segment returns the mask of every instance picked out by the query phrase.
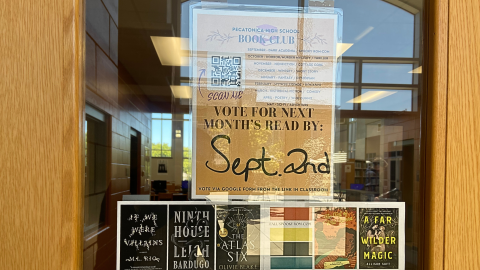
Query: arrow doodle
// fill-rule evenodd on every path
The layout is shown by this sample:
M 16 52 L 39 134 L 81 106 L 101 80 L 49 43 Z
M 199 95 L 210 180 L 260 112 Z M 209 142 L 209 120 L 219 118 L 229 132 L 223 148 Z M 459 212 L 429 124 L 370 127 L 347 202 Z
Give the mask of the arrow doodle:
M 200 72 L 200 74 L 198 80 L 198 91 L 203 98 L 203 95 L 200 88 L 200 81 L 203 74 L 204 76 L 206 72 L 205 69 L 201 69 Z

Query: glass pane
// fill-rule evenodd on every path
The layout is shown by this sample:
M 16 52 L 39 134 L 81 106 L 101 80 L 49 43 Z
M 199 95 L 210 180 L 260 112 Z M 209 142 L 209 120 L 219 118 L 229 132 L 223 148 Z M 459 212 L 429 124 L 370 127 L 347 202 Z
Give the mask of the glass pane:
M 172 134 L 173 136 L 172 129 L 172 121 L 170 120 L 162 120 L 162 131 L 161 135 L 162 155 L 164 157 L 171 157 L 172 143 Z M 169 151 L 168 153 L 166 152 Z
M 162 139 L 162 129 L 161 120 L 152 120 L 152 157 L 160 157 L 161 155 L 162 149 L 161 145 Z
M 355 77 L 355 63 L 342 63 L 342 82 L 347 83 L 354 83 Z
M 162 113 L 161 116 L 161 118 L 166 119 L 172 119 L 172 114 L 170 113 Z
M 172 119 L 172 114 L 168 113 L 152 113 L 152 118 L 157 119 Z
M 360 101 L 362 110 L 383 111 L 403 111 L 408 112 L 412 111 L 412 90 L 390 90 L 368 89 L 362 89 L 362 95 L 356 99 Z
M 184 119 L 189 120 L 191 121 L 184 121 L 183 124 L 183 160 L 184 158 L 183 165 L 183 180 L 191 180 L 192 174 L 192 162 L 191 158 L 192 146 L 192 128 L 191 115 L 188 114 L 184 114 Z
M 152 120 L 152 157 L 171 157 L 172 143 L 172 120 Z
M 354 89 L 340 88 L 342 89 L 336 89 L 336 103 L 337 109 L 342 110 L 353 110 L 354 106 L 352 105 L 355 103 L 347 102 L 354 98 Z
M 190 245 L 183 264 L 170 252 L 161 256 L 160 261 L 170 263 L 153 269 L 192 268 L 189 263 L 212 263 L 206 269 L 361 268 L 365 248 L 371 251 L 384 248 L 362 244 L 360 238 L 384 233 L 379 226 L 361 227 L 348 222 L 361 215 L 348 207 L 341 215 L 329 208 L 298 207 L 299 214 L 289 206 L 328 200 L 344 205 L 348 202 L 405 202 L 405 256 L 401 258 L 406 270 L 421 270 L 422 234 L 424 230 L 423 199 L 424 182 L 421 139 L 422 107 L 419 101 L 425 94 L 421 69 L 411 72 L 422 65 L 423 0 L 330 0 L 320 1 L 274 0 L 180 1 L 86 0 L 86 67 L 85 98 L 105 113 L 106 125 L 104 141 L 100 144 L 91 143 L 91 129 L 85 132 L 86 185 L 85 190 L 85 231 L 103 229 L 94 237 L 84 239 L 84 270 L 116 269 L 116 244 L 124 248 L 126 243 L 116 238 L 117 202 L 129 199 L 128 195 L 142 195 L 149 200 L 187 201 L 194 204 L 218 191 L 229 200 L 240 200 L 239 204 L 251 204 L 261 199 L 284 205 L 270 209 L 268 221 L 283 222 L 289 218 L 304 218 L 309 227 L 292 233 L 290 225 L 262 231 L 267 225 L 256 219 L 248 224 L 248 234 L 257 226 L 263 243 L 247 250 L 248 263 L 253 261 L 250 256 L 262 255 L 255 268 L 248 264 L 221 264 L 221 250 L 215 241 L 230 237 L 243 224 L 241 219 L 224 220 L 216 219 L 218 231 L 210 229 L 213 250 L 209 258 L 197 256 L 204 251 Z M 140 247 L 142 262 L 133 257 L 125 268 L 152 268 L 145 247 Z M 157 236 L 165 237 L 163 248 L 173 244 L 171 236 L 167 234 L 165 222 L 156 229 Z M 182 238 L 177 247 L 191 243 Z M 105 176 L 105 181 L 97 181 L 97 176 Z M 240 210 L 231 215 L 240 218 Z M 129 246 L 131 252 L 136 253 L 136 247 Z M 242 259 L 243 247 L 237 255 Z M 86 128 L 93 127 L 88 121 Z
M 417 1 L 407 9 L 403 9 L 386 1 L 378 0 L 335 0 L 335 6 L 343 10 L 344 17 L 343 42 L 354 45 L 345 52 L 344 56 L 381 57 L 405 57 L 410 58 L 414 56 L 415 44 L 414 45 L 415 28 L 416 18 L 420 13 L 418 9 L 422 6 L 422 1 Z
M 254 5 L 258 5 L 277 6 L 291 6 L 296 7 L 298 6 L 298 2 L 294 0 L 274 0 L 276 1 L 268 0 L 257 1 L 255 0 L 229 0 L 226 2 L 234 4 Z
M 412 73 L 408 73 L 413 69 L 413 64 L 390 64 L 364 63 L 362 73 L 362 83 L 372 83 L 395 84 L 412 84 Z
M 87 114 L 85 124 L 85 195 L 84 234 L 89 235 L 94 234 L 105 225 L 106 213 L 106 199 L 107 175 L 106 169 L 109 164 L 107 162 L 107 126 L 106 122 L 100 120 L 96 117 Z M 100 119 L 105 119 L 104 114 L 96 110 L 93 112 L 96 116 L 101 115 Z

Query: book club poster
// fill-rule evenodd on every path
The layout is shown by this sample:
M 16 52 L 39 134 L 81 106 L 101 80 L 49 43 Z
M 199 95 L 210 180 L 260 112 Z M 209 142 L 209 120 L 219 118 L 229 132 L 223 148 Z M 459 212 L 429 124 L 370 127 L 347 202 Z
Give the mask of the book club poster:
M 252 12 L 225 10 L 222 14 L 208 9 L 192 8 L 191 65 L 192 91 L 193 143 L 192 198 L 200 198 L 220 192 L 238 198 L 269 195 L 300 197 L 310 196 L 331 197 L 333 193 L 332 135 L 334 130 L 336 60 L 335 53 L 337 41 L 337 14 L 316 14 Z
M 399 236 L 403 235 L 404 218 L 403 213 L 404 203 L 387 203 L 391 208 L 375 206 L 365 207 L 369 203 L 365 203 L 357 207 L 340 203 L 326 203 L 322 206 L 299 207 L 289 206 L 283 203 L 272 203 L 265 205 L 252 203 L 232 204 L 166 203 L 162 204 L 121 202 L 119 206 L 117 251 L 117 269 L 153 269 L 168 270 L 189 269 L 198 270 L 209 269 L 213 270 L 274 269 L 404 269 L 404 251 L 404 240 Z

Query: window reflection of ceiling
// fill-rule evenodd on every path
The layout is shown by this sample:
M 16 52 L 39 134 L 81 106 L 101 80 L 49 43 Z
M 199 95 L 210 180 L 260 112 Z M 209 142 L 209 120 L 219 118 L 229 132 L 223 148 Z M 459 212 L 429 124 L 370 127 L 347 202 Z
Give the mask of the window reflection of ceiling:
M 384 1 L 396 6 L 397 6 L 413 14 L 415 14 L 421 11 L 422 10 L 423 0 L 382 0 Z
M 120 63 L 136 82 L 138 86 L 158 108 L 170 107 L 172 94 L 168 85 L 172 82 L 172 67 L 162 66 L 152 45 L 150 36 L 180 36 L 180 32 L 188 37 L 188 31 L 180 31 L 180 23 L 188 14 L 188 6 L 180 5 L 181 2 L 162 0 L 119 0 L 119 11 L 120 15 L 119 28 L 119 59 Z M 355 44 L 342 56 L 346 57 L 398 57 L 413 58 L 414 50 L 414 41 L 415 15 L 421 11 L 423 0 L 335 0 L 335 7 L 341 8 L 344 12 L 343 42 Z M 229 0 L 228 3 L 288 6 L 298 6 L 299 0 Z M 178 76 L 180 72 L 173 73 Z
M 171 111 L 172 93 L 169 86 L 172 79 L 173 68 L 169 66 L 163 66 L 160 61 L 151 40 L 151 36 L 175 36 L 175 19 L 179 13 L 177 6 L 173 5 L 166 0 L 119 0 L 119 35 L 118 40 L 119 60 L 119 64 L 132 79 L 132 84 L 130 87 L 138 88 L 146 95 L 150 102 L 149 105 L 153 111 L 164 112 Z
M 298 6 L 303 1 L 291 0 L 230 0 L 226 1 L 220 1 L 225 2 L 238 4 L 255 5 L 260 5 L 283 6 Z M 396 6 L 405 10 L 413 14 L 415 14 L 422 10 L 423 0 L 381 0 L 383 1 Z M 308 2 L 325 1 L 323 0 L 313 0 L 309 1 L 307 0 L 304 2 Z M 189 1 L 182 0 L 182 3 Z M 355 0 L 360 2 L 363 0 Z M 335 0 L 333 1 L 339 1 Z
M 343 10 L 343 38 L 342 42 L 355 44 L 349 50 L 344 53 L 344 57 L 354 56 L 361 57 L 399 57 L 412 58 L 414 50 L 414 28 L 415 19 L 413 14 L 401 8 L 381 0 L 335 0 L 335 6 Z

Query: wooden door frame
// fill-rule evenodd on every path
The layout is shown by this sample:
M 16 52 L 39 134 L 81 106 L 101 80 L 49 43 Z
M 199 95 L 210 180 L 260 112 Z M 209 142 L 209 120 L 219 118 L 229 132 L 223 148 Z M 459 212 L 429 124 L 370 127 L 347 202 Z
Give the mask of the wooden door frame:
M 447 124 L 448 55 L 448 36 L 449 0 L 425 0 L 424 7 L 424 61 L 423 70 L 426 92 L 424 116 L 425 134 L 422 139 L 424 150 L 423 159 L 425 180 L 423 191 L 425 198 L 424 212 L 425 232 L 421 241 L 422 251 L 419 255 L 425 258 L 420 260 L 425 270 L 435 270 L 444 269 L 445 195 Z M 66 55 L 76 60 L 69 68 L 73 74 L 78 96 L 77 105 L 79 109 L 77 117 L 82 120 L 78 126 L 78 135 L 82 138 L 85 113 L 84 73 L 85 63 L 85 0 L 75 0 L 69 14 L 75 14 L 74 19 L 69 23 L 72 30 L 72 35 L 65 35 L 65 44 L 74 43 L 74 56 L 68 54 L 73 51 L 66 49 Z M 83 252 L 83 199 L 84 175 L 83 140 L 80 140 L 78 148 L 81 156 L 78 163 L 77 176 L 73 175 L 78 192 L 76 208 L 77 215 L 71 220 L 75 226 L 75 234 L 77 238 L 72 240 L 75 244 L 76 251 L 71 258 L 72 269 L 81 269 Z
M 425 198 L 424 237 L 422 245 L 423 249 L 423 269 L 428 270 L 444 269 L 444 238 L 445 228 L 444 224 L 445 212 L 445 179 L 447 131 L 447 109 L 448 55 L 448 0 L 425 0 L 425 15 L 424 48 L 425 54 L 423 71 L 425 76 L 426 102 L 425 120 L 426 130 L 424 137 L 425 153 L 424 157 L 425 177 L 424 192 Z
M 478 139 L 480 128 L 477 118 L 480 114 L 480 110 L 476 104 L 480 98 L 479 86 L 480 56 L 478 45 L 480 38 L 478 27 L 480 19 L 477 13 L 480 8 L 479 0 L 429 0 L 427 7 L 429 11 L 428 21 L 429 25 L 427 39 L 428 43 L 428 82 L 427 153 L 426 157 L 427 171 L 425 245 L 426 256 L 425 269 L 474 269 L 480 266 L 478 253 L 480 249 L 480 236 L 477 228 L 480 215 L 480 201 L 477 194 L 480 189 L 478 170 L 480 163 L 477 157 L 480 150 Z M 459 228 L 462 228 L 462 238 L 453 232 Z
M 78 190 L 78 203 L 77 212 L 79 216 L 76 219 L 78 223 L 75 231 L 75 235 L 79 239 L 74 239 L 77 243 L 75 247 L 77 248 L 72 263 L 72 269 L 83 269 L 84 240 L 84 218 L 85 174 L 85 146 L 84 133 L 86 116 L 85 111 L 86 98 L 85 97 L 86 86 L 85 79 L 85 61 L 86 49 L 85 45 L 86 33 L 86 0 L 75 0 L 71 2 L 63 1 L 66 3 L 74 3 L 71 12 L 74 16 L 74 23 L 72 27 L 74 30 L 74 39 L 76 51 L 74 50 L 76 60 L 75 65 L 76 84 L 78 87 L 78 109 L 79 107 L 78 116 L 79 120 L 78 129 L 79 127 L 78 133 L 80 137 L 79 143 L 80 153 L 80 158 L 78 171 L 79 171 L 78 177 L 81 177 L 76 182 Z M 109 118 L 109 122 L 107 127 L 110 132 L 111 129 L 111 119 Z M 107 177 L 111 177 L 111 172 L 109 168 Z M 109 136 L 108 142 L 111 147 L 111 136 Z M 110 186 L 107 191 L 108 197 L 110 194 Z M 109 160 L 111 160 L 111 152 L 109 155 Z M 107 217 L 108 223 L 112 222 Z
M 444 249 L 445 187 L 447 102 L 448 54 L 448 0 L 425 0 L 424 57 L 424 74 L 426 79 L 427 99 L 426 113 L 425 156 L 425 169 L 426 183 L 424 187 L 425 195 L 425 230 L 423 247 L 425 259 L 423 263 L 424 269 L 435 270 L 444 268 Z M 61 231 L 62 255 L 59 269 L 81 269 L 83 252 L 83 227 L 84 149 L 83 135 L 85 115 L 85 44 L 85 0 L 64 1 L 60 0 L 53 0 L 63 7 L 64 36 L 61 49 L 51 53 L 62 53 L 64 60 L 64 65 L 62 81 L 64 92 L 65 123 L 64 141 L 69 143 L 65 147 L 62 156 L 65 163 L 64 167 L 62 192 L 66 195 L 62 201 L 64 217 L 62 223 L 63 227 Z M 22 0 L 26 3 L 30 1 Z
M 8 153 L 2 173 L 5 188 L 11 191 L 0 197 L 0 202 L 5 204 L 4 212 L 6 216 L 22 213 L 22 218 L 33 220 L 46 219 L 48 223 L 14 225 L 16 220 L 0 218 L 0 226 L 11 228 L 7 235 L 2 233 L 3 240 L 0 247 L 8 251 L 0 263 L 7 270 L 21 265 L 26 268 L 73 269 L 82 269 L 83 249 L 84 142 L 83 138 L 85 115 L 85 0 L 58 0 L 40 1 L 20 0 L 6 2 L 2 6 L 0 20 L 3 24 L 4 34 L 1 41 L 0 51 L 5 52 L 2 67 L 5 84 L 0 83 L 5 90 L 2 102 L 3 116 L 0 126 L 14 123 L 8 118 L 21 119 L 27 111 L 31 115 L 43 129 L 61 133 L 61 140 L 55 145 L 39 145 L 35 155 L 26 156 L 29 144 L 13 145 L 18 139 L 6 136 L 0 143 L 4 153 Z M 426 95 L 425 127 L 423 137 L 425 180 L 424 190 L 425 202 L 425 231 L 422 240 L 423 269 L 434 270 L 444 269 L 446 264 L 445 254 L 448 249 L 445 244 L 446 204 L 452 204 L 446 200 L 446 187 L 455 187 L 453 183 L 447 183 L 447 141 L 447 116 L 454 112 L 447 110 L 448 80 L 452 73 L 458 74 L 463 71 L 449 70 L 449 54 L 458 53 L 449 51 L 449 40 L 455 33 L 449 33 L 449 21 L 455 20 L 455 26 L 473 19 L 468 10 L 475 6 L 475 0 L 452 1 L 446 0 L 425 0 L 424 11 L 424 72 Z M 29 175 L 19 184 L 19 177 L 26 168 L 11 162 L 28 159 L 32 162 L 48 162 L 41 174 Z M 32 135 L 32 128 L 25 126 L 32 121 L 26 121 L 22 123 L 16 122 L 13 132 L 26 141 L 44 136 L 44 131 Z M 34 205 L 19 197 L 26 196 L 24 189 L 28 189 L 27 185 L 35 185 L 38 199 Z M 461 251 L 448 253 L 454 262 L 466 255 Z M 450 17 L 451 7 L 464 9 L 466 15 L 455 14 Z M 33 235 L 26 230 L 34 230 L 33 240 L 37 243 L 50 243 L 44 246 L 24 240 Z M 42 70 L 41 61 L 48 61 L 50 70 Z M 51 122 L 49 113 L 55 113 L 60 122 Z M 35 83 L 22 79 L 31 77 Z M 466 229 L 471 233 L 475 224 Z M 475 88 L 475 84 L 468 84 L 469 89 Z M 38 185 L 40 181 L 48 184 Z
M 2 168 L 0 172 L 3 188 L 0 198 L 4 218 L 0 218 L 0 226 L 5 229 L 0 235 L 0 249 L 3 253 L 0 260 L 0 269 L 80 269 L 82 264 L 84 163 L 82 156 L 83 150 L 84 100 L 84 36 L 85 31 L 84 0 L 56 0 L 40 1 L 20 0 L 16 1 L 3 1 L 0 7 L 0 23 L 2 30 L 0 53 L 2 57 L 0 68 L 2 75 L 0 82 L 0 121 L 2 138 L 0 142 Z
M 444 269 L 444 248 L 445 186 L 447 106 L 448 44 L 448 10 L 449 0 L 425 0 L 424 7 L 424 61 L 423 70 L 426 92 L 424 116 L 426 126 L 421 130 L 426 132 L 422 139 L 424 150 L 423 160 L 425 181 L 423 191 L 425 198 L 424 212 L 425 232 L 421 241 L 422 251 L 419 255 L 425 258 L 419 260 L 423 265 L 423 269 L 434 270 Z M 84 119 L 84 95 L 85 33 L 85 0 L 75 0 L 75 36 L 75 42 L 76 46 L 75 57 L 77 61 L 74 69 L 79 90 L 78 96 L 80 103 L 79 119 Z M 81 269 L 83 252 L 83 191 L 84 183 L 83 158 L 80 159 L 78 171 L 80 179 L 76 179 L 81 191 L 78 197 L 78 205 L 76 221 L 78 226 L 76 233 L 77 249 L 71 265 L 76 265 L 75 269 Z M 82 136 L 84 121 L 80 121 L 79 132 Z M 79 150 L 83 150 L 83 141 L 80 140 Z M 80 151 L 82 157 L 84 151 Z

